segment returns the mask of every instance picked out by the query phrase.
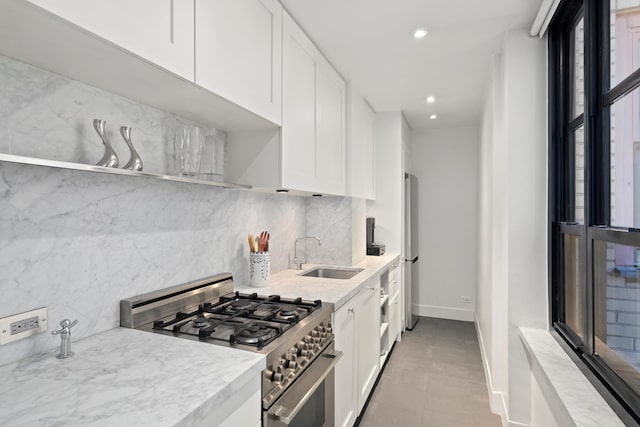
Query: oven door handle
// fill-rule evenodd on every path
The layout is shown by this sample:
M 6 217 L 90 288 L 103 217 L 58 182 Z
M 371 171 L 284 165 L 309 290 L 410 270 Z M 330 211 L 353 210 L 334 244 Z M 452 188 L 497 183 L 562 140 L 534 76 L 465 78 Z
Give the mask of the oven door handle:
M 272 417 L 284 424 L 289 425 L 308 400 L 331 372 L 342 356 L 344 354 L 340 351 L 333 351 L 335 352 L 323 354 L 319 357 L 329 358 L 333 359 L 322 374 L 318 378 L 312 386 L 292 409 L 289 409 L 283 406 L 278 407 L 272 415 Z

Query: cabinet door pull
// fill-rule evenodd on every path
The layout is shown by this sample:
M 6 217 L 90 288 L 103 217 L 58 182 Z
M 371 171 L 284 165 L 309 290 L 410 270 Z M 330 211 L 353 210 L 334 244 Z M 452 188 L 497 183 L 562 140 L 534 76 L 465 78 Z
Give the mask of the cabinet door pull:
M 174 32 L 175 28 L 175 6 L 174 4 L 175 0 L 170 0 L 170 43 L 173 44 L 175 43 L 175 36 Z

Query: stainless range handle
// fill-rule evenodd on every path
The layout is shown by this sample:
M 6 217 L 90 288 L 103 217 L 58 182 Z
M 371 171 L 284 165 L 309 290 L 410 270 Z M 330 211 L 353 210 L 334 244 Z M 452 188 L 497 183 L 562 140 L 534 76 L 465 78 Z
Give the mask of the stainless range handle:
M 295 417 L 313 394 L 331 372 L 342 356 L 344 354 L 340 351 L 335 351 L 332 353 L 327 353 L 320 356 L 326 358 L 331 358 L 332 360 L 323 373 L 318 378 L 305 394 L 297 403 L 294 408 L 290 409 L 280 405 L 271 416 L 284 424 L 289 425 L 293 421 Z

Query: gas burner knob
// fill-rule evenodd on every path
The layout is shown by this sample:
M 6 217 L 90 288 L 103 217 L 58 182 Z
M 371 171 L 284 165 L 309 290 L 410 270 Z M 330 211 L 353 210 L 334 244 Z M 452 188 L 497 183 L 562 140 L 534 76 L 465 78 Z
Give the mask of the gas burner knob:
M 321 338 L 320 337 L 316 337 L 315 339 L 314 337 L 314 342 L 315 344 L 319 344 L 321 342 Z
M 313 337 L 317 337 L 319 336 L 319 332 L 316 330 L 315 330 L 311 332 L 311 336 Z
M 282 374 L 282 373 L 284 369 L 285 368 L 281 365 L 277 365 L 279 366 L 276 366 L 275 371 L 276 369 L 276 375 L 278 374 Z
M 298 365 L 296 361 L 289 361 L 287 365 L 288 368 L 291 369 L 296 369 Z
M 314 351 L 320 351 L 321 347 L 319 344 L 316 344 L 314 347 Z
M 303 350 L 302 349 L 300 356 L 306 358 L 308 358 L 310 354 L 309 355 L 309 350 L 305 350 L 307 349 Z
M 320 335 L 320 336 L 322 339 L 326 339 L 328 335 L 326 332 L 322 332 Z
M 276 382 L 281 382 L 283 378 L 283 374 L 279 373 L 277 373 L 273 375 L 273 381 Z
M 306 336 L 305 338 L 305 342 L 308 343 L 313 343 L 313 337 L 309 336 Z
M 294 353 L 287 354 L 286 359 L 291 362 L 292 361 L 296 361 L 298 355 L 297 351 Z

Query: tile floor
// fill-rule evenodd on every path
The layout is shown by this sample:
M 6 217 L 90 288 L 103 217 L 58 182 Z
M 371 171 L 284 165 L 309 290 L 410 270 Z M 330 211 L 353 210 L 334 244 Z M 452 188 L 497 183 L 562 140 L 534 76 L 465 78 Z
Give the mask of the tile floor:
M 392 426 L 415 427 L 462 427 L 466 426 L 481 427 L 498 427 L 502 425 L 500 417 L 491 413 L 488 394 L 474 323 L 421 317 L 413 331 L 406 331 L 402 337 L 402 341 L 397 343 L 359 424 L 360 427 L 387 427 Z

